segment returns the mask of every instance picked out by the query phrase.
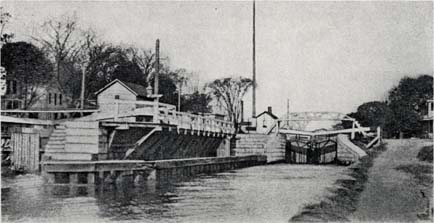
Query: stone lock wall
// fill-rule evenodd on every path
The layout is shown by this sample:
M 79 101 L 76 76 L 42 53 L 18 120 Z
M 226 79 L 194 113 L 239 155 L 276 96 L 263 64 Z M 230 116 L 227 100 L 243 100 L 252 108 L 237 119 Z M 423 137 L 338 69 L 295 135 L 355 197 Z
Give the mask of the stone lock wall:
M 285 161 L 285 147 L 286 139 L 284 135 L 280 134 L 273 134 L 269 135 L 261 134 L 240 134 L 236 136 L 236 144 L 233 150 L 233 154 L 236 156 L 257 155 L 265 155 L 267 158 L 267 163 L 281 161 Z

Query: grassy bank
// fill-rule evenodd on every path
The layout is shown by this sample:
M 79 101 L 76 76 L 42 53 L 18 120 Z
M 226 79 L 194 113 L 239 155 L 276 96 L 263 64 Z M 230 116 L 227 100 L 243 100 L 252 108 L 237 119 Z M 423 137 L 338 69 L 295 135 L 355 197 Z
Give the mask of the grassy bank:
M 413 176 L 418 183 L 422 198 L 426 204 L 425 206 L 426 208 L 420 211 L 418 215 L 419 220 L 431 220 L 433 210 L 430 204 L 432 198 L 433 192 L 433 167 L 432 163 L 433 159 L 433 146 L 426 146 L 422 147 L 418 153 L 417 158 L 422 162 L 411 164 L 405 165 L 401 165 L 396 168 L 396 170 L 402 171 L 409 174 Z
M 373 160 L 382 152 L 387 148 L 383 144 L 367 152 L 369 155 L 364 157 L 358 162 L 349 167 L 349 175 L 352 179 L 337 180 L 334 185 L 333 189 L 331 189 L 332 195 L 326 198 L 319 203 L 306 205 L 300 213 L 292 217 L 290 221 L 300 222 L 315 221 L 319 222 L 330 221 L 348 221 L 348 216 L 356 210 L 357 203 L 361 193 L 368 178 L 368 170 L 373 164 Z

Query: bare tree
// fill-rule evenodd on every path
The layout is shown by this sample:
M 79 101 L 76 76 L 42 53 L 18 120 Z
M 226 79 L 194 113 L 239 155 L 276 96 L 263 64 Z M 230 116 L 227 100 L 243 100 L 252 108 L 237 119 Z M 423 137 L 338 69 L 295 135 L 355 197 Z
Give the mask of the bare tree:
M 233 122 L 237 132 L 238 127 L 238 123 L 241 117 L 241 101 L 249 88 L 253 85 L 252 79 L 241 77 L 237 78 L 224 78 L 215 80 L 207 85 L 211 92 L 221 104 L 232 122 Z
M 72 75 L 69 65 L 75 61 L 86 44 L 86 38 L 82 38 L 82 33 L 78 28 L 76 16 L 65 16 L 60 19 L 51 19 L 44 23 L 42 27 L 42 34 L 36 37 L 33 37 L 34 40 L 41 44 L 42 48 L 54 62 L 55 68 L 55 76 L 60 86 L 59 86 L 64 92 L 68 77 L 68 75 Z
M 154 71 L 155 59 L 155 54 L 150 50 L 133 48 L 129 48 L 127 51 L 131 56 L 131 61 L 139 66 L 142 72 L 145 76 L 147 81 L 146 85 L 150 85 L 150 80 Z

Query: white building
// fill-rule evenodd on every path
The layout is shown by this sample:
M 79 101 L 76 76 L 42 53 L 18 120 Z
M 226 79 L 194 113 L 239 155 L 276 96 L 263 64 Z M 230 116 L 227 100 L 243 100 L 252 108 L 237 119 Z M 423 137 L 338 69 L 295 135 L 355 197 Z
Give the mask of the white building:
M 256 116 L 256 132 L 261 133 L 266 133 L 272 126 L 276 124 L 276 120 L 278 120 L 278 117 L 272 113 L 272 108 L 268 106 L 268 110 L 263 112 Z

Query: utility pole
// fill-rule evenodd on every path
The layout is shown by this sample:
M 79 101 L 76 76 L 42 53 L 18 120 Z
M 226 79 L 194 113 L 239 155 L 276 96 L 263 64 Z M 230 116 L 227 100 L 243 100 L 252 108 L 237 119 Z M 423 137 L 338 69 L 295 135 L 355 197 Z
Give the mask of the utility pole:
M 183 81 L 182 78 L 179 84 L 178 97 L 178 110 L 180 113 L 181 109 L 180 111 L 181 105 L 181 99 L 182 89 Z
M 82 78 L 81 85 L 80 103 L 80 108 L 83 109 L 84 109 L 84 103 L 85 87 L 85 81 L 86 67 L 88 66 L 84 65 L 81 65 Z
M 159 99 L 160 95 L 158 95 L 158 83 L 160 63 L 159 48 L 159 39 L 157 39 L 156 42 L 155 54 L 156 54 L 155 70 L 154 77 L 154 93 L 153 97 L 155 97 L 154 100 L 154 106 L 153 111 L 154 109 L 153 121 L 154 123 L 158 123 L 159 121 Z M 149 88 L 150 92 L 152 88 Z
M 253 83 L 252 96 L 252 118 L 254 119 L 256 116 L 256 60 L 255 37 L 255 0 L 253 2 L 253 31 L 252 42 L 253 46 L 252 59 L 252 71 L 253 75 L 252 79 Z
M 288 97 L 287 102 L 287 119 L 289 119 L 289 113 L 290 105 L 290 101 Z
M 156 41 L 156 58 L 155 69 L 154 86 L 154 94 L 157 95 L 158 95 L 159 89 L 158 90 L 159 78 L 159 74 L 160 62 L 160 58 L 159 54 L 160 42 L 158 38 Z

